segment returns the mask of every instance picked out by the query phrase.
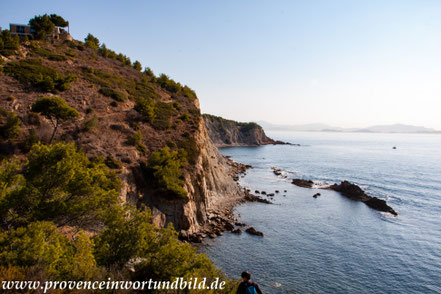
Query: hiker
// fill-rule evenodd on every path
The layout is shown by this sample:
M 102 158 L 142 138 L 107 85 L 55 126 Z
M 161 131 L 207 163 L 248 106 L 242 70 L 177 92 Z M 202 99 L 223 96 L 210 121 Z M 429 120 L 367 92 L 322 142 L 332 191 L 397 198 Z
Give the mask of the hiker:
M 258 284 L 250 280 L 251 276 L 251 274 L 247 271 L 243 271 L 245 272 L 242 272 L 241 276 L 243 280 L 240 284 L 237 290 L 236 294 L 262 294 L 262 292 L 259 287 Z

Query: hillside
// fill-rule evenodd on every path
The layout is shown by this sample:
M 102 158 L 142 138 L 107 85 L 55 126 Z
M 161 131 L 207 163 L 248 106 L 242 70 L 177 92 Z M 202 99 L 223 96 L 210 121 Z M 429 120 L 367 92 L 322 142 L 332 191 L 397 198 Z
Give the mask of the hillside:
M 2 114 L 0 124 L 7 125 L 8 114 L 18 117 L 20 129 L 16 135 L 3 138 L 0 145 L 2 157 L 9 157 L 13 155 L 25 155 L 30 149 L 24 146 L 37 142 L 49 143 L 53 128 L 51 121 L 44 116 L 31 111 L 32 105 L 38 98 L 59 96 L 71 107 L 78 111 L 78 117 L 70 120 L 58 127 L 54 141 L 73 142 L 90 158 L 102 158 L 112 168 L 116 170 L 122 182 L 121 198 L 138 206 L 143 203 L 151 207 L 155 223 L 163 227 L 171 222 L 178 231 L 183 230 L 191 234 L 199 231 L 208 225 L 208 215 L 224 211 L 242 196 L 242 192 L 231 176 L 232 171 L 227 161 L 212 144 L 207 135 L 200 111 L 198 99 L 192 89 L 175 82 L 164 75 L 157 77 L 148 69 L 142 73 L 136 62 L 132 64 L 129 58 L 121 54 L 117 54 L 103 46 L 95 48 L 93 43 L 74 41 L 26 41 L 21 43 L 17 50 L 12 50 L 1 56 L 0 91 Z M 155 164 L 155 157 L 170 157 Z
M 217 116 L 207 114 L 203 114 L 205 125 L 209 135 L 214 144 L 219 147 L 232 146 L 255 146 L 271 144 L 282 144 L 284 142 L 276 141 L 266 136 L 265 132 L 261 126 L 252 122 L 248 123 L 238 122 L 232 120 L 228 120 Z

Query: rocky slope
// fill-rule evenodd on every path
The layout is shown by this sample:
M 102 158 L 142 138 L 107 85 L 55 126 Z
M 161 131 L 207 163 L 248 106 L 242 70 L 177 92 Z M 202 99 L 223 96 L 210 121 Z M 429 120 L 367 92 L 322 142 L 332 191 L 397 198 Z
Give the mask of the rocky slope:
M 203 118 L 209 135 L 214 144 L 219 147 L 232 146 L 255 146 L 271 144 L 283 144 L 283 142 L 277 141 L 267 137 L 262 127 L 257 124 L 252 122 L 248 123 L 238 122 L 207 114 L 203 114 Z
M 0 119 L 0 124 L 4 125 L 6 114 L 13 112 L 20 120 L 20 131 L 17 136 L 0 139 L 0 155 L 4 158 L 25 154 L 30 150 L 25 146 L 38 141 L 48 143 L 53 128 L 46 118 L 30 111 L 32 105 L 39 97 L 59 96 L 79 112 L 79 117 L 64 124 L 58 130 L 54 141 L 72 141 L 91 158 L 103 158 L 117 171 L 123 183 L 121 198 L 138 206 L 144 203 L 151 207 L 155 222 L 163 227 L 171 222 L 177 230 L 193 233 L 201 230 L 209 224 L 209 218 L 214 214 L 227 214 L 232 206 L 244 196 L 240 187 L 233 179 L 234 172 L 227 159 L 221 155 L 208 136 L 199 108 L 199 103 L 192 90 L 163 76 L 157 78 L 150 72 L 139 72 L 125 58 L 87 47 L 84 43 L 53 40 L 50 42 L 35 41 L 22 43 L 19 50 L 8 56 L 0 56 L 0 106 L 4 115 Z M 187 197 L 180 197 L 158 188 L 149 169 L 148 160 L 151 153 L 166 147 L 186 155 L 189 164 L 183 164 L 181 178 Z M 68 87 L 49 90 L 41 86 L 46 80 L 34 82 L 35 77 L 26 74 L 26 67 L 31 60 L 34 67 L 31 71 L 41 70 L 44 76 L 44 68 L 56 72 L 56 78 L 71 76 L 73 80 Z M 142 111 L 134 109 L 140 100 L 148 102 L 152 115 L 147 119 Z M 26 75 L 20 77 L 23 70 Z M 14 73 L 17 68 L 21 70 Z

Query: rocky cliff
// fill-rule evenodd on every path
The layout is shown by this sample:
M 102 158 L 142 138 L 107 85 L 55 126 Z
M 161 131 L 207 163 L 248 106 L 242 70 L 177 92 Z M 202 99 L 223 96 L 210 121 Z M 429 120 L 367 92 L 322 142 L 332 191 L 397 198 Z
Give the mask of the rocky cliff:
M 228 120 L 214 115 L 204 114 L 203 116 L 206 128 L 211 139 L 215 145 L 219 147 L 230 146 L 255 146 L 271 144 L 282 144 L 284 142 L 276 141 L 266 136 L 265 132 L 261 126 L 252 122 L 248 123 L 238 122 L 232 120 Z
M 30 111 L 33 102 L 42 97 L 59 96 L 79 112 L 78 118 L 66 122 L 58 128 L 54 141 L 73 141 L 90 158 L 102 160 L 117 172 L 123 183 L 121 198 L 136 205 L 146 204 L 151 207 L 155 222 L 163 227 L 171 222 L 177 230 L 183 230 L 191 233 L 196 232 L 208 225 L 209 218 L 214 214 L 226 214 L 234 203 L 243 197 L 243 192 L 232 176 L 234 172 L 226 159 L 221 155 L 208 136 L 195 93 L 189 88 L 173 81 L 164 75 L 157 77 L 149 70 L 142 72 L 125 56 L 104 48 L 89 48 L 84 42 L 51 40 L 51 42 L 35 41 L 21 43 L 19 49 L 0 57 L 0 126 L 7 128 L 9 123 L 6 117 L 13 116 L 19 118 L 19 131 L 10 136 L 4 136 L 0 143 L 0 153 L 2 158 L 9 158 L 14 155 L 20 156 L 27 153 L 31 144 L 39 141 L 48 144 L 53 128 L 48 118 Z M 165 149 L 175 152 L 182 173 L 176 181 L 185 191 L 184 197 L 178 197 L 157 180 L 158 174 L 153 172 L 148 161 L 153 152 Z M 162 171 L 166 174 L 168 166 Z

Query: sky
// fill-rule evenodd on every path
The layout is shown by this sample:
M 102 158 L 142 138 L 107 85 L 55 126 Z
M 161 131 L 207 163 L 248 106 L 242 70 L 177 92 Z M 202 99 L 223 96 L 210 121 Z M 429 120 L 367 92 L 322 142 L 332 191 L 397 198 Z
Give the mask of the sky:
M 277 124 L 325 123 L 342 127 L 362 127 L 378 124 L 404 123 L 441 129 L 441 0 L 305 0 L 301 1 L 287 0 L 210 0 L 116 1 L 84 0 L 66 1 L 24 0 L 18 1 L 0 0 L 0 27 L 7 28 L 11 23 L 25 23 L 36 14 L 56 13 L 70 21 L 70 33 L 75 39 L 83 40 L 89 32 L 98 37 L 107 47 L 124 54 L 150 68 L 157 74 L 165 73 L 175 80 L 188 85 L 195 90 L 199 98 L 202 112 L 213 114 L 240 121 L 266 121 Z

